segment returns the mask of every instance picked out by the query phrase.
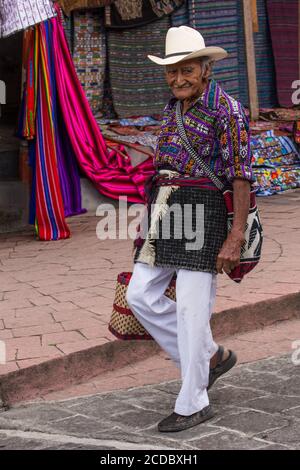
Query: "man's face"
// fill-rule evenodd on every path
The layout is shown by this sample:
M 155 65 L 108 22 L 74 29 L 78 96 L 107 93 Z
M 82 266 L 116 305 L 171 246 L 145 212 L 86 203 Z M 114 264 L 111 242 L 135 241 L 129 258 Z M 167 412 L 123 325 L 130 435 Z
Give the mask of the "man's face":
M 191 99 L 200 96 L 204 90 L 205 86 L 205 82 L 201 66 L 199 60 L 192 59 L 192 60 L 183 61 L 178 64 L 168 65 L 166 67 L 166 80 L 174 95 L 177 99 L 182 100 Z

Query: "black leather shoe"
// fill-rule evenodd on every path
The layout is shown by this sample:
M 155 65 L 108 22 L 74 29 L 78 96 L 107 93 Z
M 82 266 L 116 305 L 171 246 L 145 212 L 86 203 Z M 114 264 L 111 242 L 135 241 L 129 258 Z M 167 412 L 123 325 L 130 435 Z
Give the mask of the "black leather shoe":
M 210 405 L 197 412 L 189 416 L 180 415 L 174 412 L 169 416 L 161 421 L 158 425 L 158 430 L 161 432 L 176 432 L 184 430 L 195 426 L 203 422 L 212 418 L 214 414 Z
M 218 360 L 217 364 L 214 368 L 210 368 L 209 377 L 209 383 L 207 389 L 208 390 L 209 390 L 215 381 L 222 375 L 228 371 L 235 365 L 237 361 L 237 357 L 235 353 L 233 351 L 229 350 L 229 355 L 227 359 L 223 360 L 224 349 L 223 346 L 219 346 L 217 353 Z

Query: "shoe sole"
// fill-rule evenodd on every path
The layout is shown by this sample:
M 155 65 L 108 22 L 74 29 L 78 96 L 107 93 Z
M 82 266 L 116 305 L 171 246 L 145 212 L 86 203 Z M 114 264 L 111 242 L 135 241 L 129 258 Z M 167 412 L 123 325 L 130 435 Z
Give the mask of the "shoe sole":
M 225 361 L 224 360 L 224 365 L 220 371 L 221 372 L 216 373 L 213 377 L 207 388 L 207 390 L 209 390 L 217 379 L 230 370 L 236 364 L 237 360 L 237 356 L 232 350 L 229 358 Z
M 185 426 L 183 424 L 181 427 L 170 429 L 172 428 L 161 428 L 158 424 L 158 431 L 161 432 L 179 432 L 196 426 L 214 417 L 214 413 L 212 409 L 210 409 L 206 415 L 202 417 L 197 422 L 190 424 L 187 423 Z

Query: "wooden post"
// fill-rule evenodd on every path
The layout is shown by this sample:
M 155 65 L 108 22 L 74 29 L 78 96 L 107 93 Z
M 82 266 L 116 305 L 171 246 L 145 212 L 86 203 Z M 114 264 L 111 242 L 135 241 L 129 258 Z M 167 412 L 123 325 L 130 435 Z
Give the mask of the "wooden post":
M 254 33 L 259 31 L 258 17 L 257 4 L 257 0 L 251 0 L 252 14 L 252 19 L 253 31 Z
M 258 99 L 257 84 L 256 71 L 255 56 L 253 36 L 252 17 L 252 9 L 251 0 L 243 0 L 244 27 L 245 31 L 245 42 L 246 48 L 247 66 L 248 84 L 250 107 L 250 114 L 251 120 L 257 120 L 259 115 L 259 108 Z

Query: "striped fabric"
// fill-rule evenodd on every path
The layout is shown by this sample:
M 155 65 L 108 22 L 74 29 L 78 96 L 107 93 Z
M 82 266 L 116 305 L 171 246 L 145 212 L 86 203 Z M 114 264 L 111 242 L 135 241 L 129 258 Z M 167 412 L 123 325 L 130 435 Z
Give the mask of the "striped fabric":
M 275 59 L 277 88 L 277 94 L 279 105 L 283 107 L 292 107 L 292 82 L 299 79 L 299 60 L 298 39 L 299 29 L 298 0 L 292 0 L 284 1 L 278 0 L 267 0 L 268 14 L 270 26 L 273 51 Z
M 55 240 L 67 238 L 71 235 L 64 218 L 64 210 L 57 164 L 57 156 L 55 138 L 54 124 L 53 119 L 54 117 L 52 104 L 54 91 L 52 78 L 53 70 L 52 56 L 50 51 L 51 43 L 49 40 L 49 23 L 44 23 L 39 26 L 39 41 L 40 61 L 38 73 L 39 81 L 36 122 L 36 202 L 36 218 L 39 240 Z
M 222 47 L 229 52 L 229 57 L 215 64 L 214 69 L 214 77 L 224 87 L 225 91 L 235 98 L 239 97 L 238 57 L 238 31 L 237 8 L 237 0 L 203 0 L 188 0 L 189 12 L 189 18 L 190 26 L 200 31 L 204 38 L 207 46 L 217 46 Z
M 257 7 L 259 31 L 254 33 L 254 40 L 256 63 L 256 68 L 258 91 L 259 107 L 273 107 L 278 105 L 277 101 L 276 92 L 275 70 L 269 26 L 268 22 L 266 0 L 257 0 Z M 243 5 L 241 1 L 237 1 L 239 29 L 238 30 L 238 53 L 239 75 L 239 83 L 240 85 L 239 98 L 245 107 L 249 105 L 247 69 L 243 14 Z
M 100 10 L 85 10 L 74 12 L 74 29 L 73 42 L 74 40 L 73 56 L 74 64 L 81 84 L 85 92 L 93 112 L 95 113 L 101 110 L 103 102 L 104 83 L 106 63 L 106 45 L 104 25 L 104 20 Z
M 80 181 L 77 163 L 63 122 L 61 118 L 61 111 L 57 97 L 57 84 L 54 66 L 53 23 L 49 20 L 26 32 L 24 44 L 24 65 L 26 69 L 26 82 L 19 126 L 19 136 L 29 140 L 29 163 L 32 169 L 33 179 L 30 206 L 30 223 L 35 225 L 36 232 L 40 240 L 55 240 L 69 238 L 70 232 L 64 217 L 82 213 Z
M 164 56 L 165 39 L 166 33 L 170 25 L 168 16 L 162 19 L 148 25 L 137 28 L 124 31 L 120 31 L 112 30 L 108 32 L 109 63 L 110 71 L 111 84 L 115 110 L 119 118 L 142 115 L 162 114 L 163 109 L 169 98 L 170 94 L 164 78 L 164 69 L 151 62 L 147 57 L 148 54 Z

